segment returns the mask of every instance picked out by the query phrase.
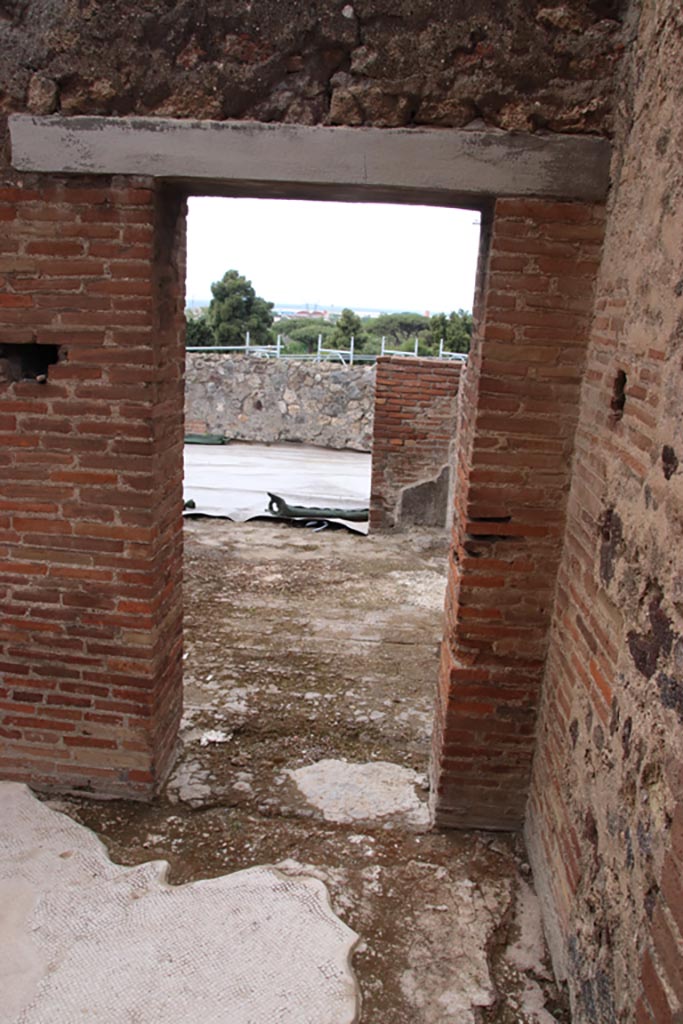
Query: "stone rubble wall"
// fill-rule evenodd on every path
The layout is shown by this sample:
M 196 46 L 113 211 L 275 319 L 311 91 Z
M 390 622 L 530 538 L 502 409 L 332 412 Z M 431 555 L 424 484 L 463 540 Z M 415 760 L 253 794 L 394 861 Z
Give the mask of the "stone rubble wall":
M 186 432 L 220 434 L 234 440 L 270 443 L 290 441 L 337 449 L 371 450 L 372 445 L 375 365 L 359 364 L 352 367 L 331 363 L 286 359 L 262 358 L 237 354 L 187 352 L 185 406 Z
M 5 0 L 0 15 L 0 112 L 26 110 L 36 114 L 146 116 L 385 127 L 420 125 L 462 127 L 476 121 L 505 130 L 610 133 L 613 101 L 613 73 L 623 48 L 622 15 L 626 0 L 573 0 L 531 4 L 526 0 L 419 0 L 366 0 L 308 3 L 290 0 L 234 0 L 230 4 L 115 0 Z

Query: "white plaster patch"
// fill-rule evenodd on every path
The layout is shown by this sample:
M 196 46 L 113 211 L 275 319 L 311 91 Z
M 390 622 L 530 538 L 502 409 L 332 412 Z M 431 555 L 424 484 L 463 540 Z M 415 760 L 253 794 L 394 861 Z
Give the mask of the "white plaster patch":
M 552 977 L 545 963 L 546 952 L 544 938 L 540 903 L 534 889 L 522 879 L 519 879 L 516 900 L 515 920 L 517 935 L 516 941 L 508 947 L 504 954 L 505 958 L 523 977 L 523 988 L 520 994 L 521 1007 L 528 1019 L 535 1024 L 556 1024 L 556 1018 L 545 1009 L 545 995 L 537 979 Z
M 510 887 L 507 880 L 498 883 L 486 882 L 476 886 L 470 879 L 462 879 L 449 883 L 441 880 L 439 891 L 445 898 L 444 902 L 425 904 L 423 911 L 417 914 L 413 936 L 408 951 L 408 967 L 402 974 L 400 982 L 403 994 L 416 1011 L 416 1017 L 424 1024 L 441 1024 L 451 1020 L 460 1024 L 473 1024 L 481 1018 L 478 1009 L 490 1006 L 496 1001 L 496 990 L 489 972 L 487 948 L 496 925 L 510 899 Z M 415 866 L 424 868 L 432 878 L 435 865 L 414 862 Z
M 179 762 L 169 779 L 166 788 L 166 793 L 170 802 L 175 803 L 179 801 L 194 807 L 200 807 L 212 796 L 209 771 L 203 767 L 199 761 L 188 758 Z
M 387 574 L 387 579 L 395 590 L 395 599 L 397 604 L 423 608 L 437 612 L 443 611 L 445 598 L 446 584 L 446 578 L 443 574 L 425 570 L 419 571 L 395 571 Z
M 429 823 L 428 805 L 417 798 L 416 787 L 424 785 L 424 776 L 410 769 L 386 762 L 376 762 L 353 764 L 340 760 L 327 759 L 295 770 L 287 769 L 285 773 L 291 777 L 306 800 L 322 812 L 326 820 L 341 823 L 398 819 L 402 824 L 425 829 Z
M 259 691 L 258 687 L 254 685 L 239 687 L 232 687 L 224 692 L 221 692 L 221 707 L 228 714 L 242 716 L 255 713 L 255 709 L 250 707 L 250 698 L 258 695 Z
M 0 959 L 1 1024 L 73 1024 L 76 1020 L 109 1024 L 179 1024 L 197 1020 L 210 1024 L 251 1024 L 267 1020 L 281 1024 L 351 1024 L 356 1018 L 357 991 L 348 960 L 357 937 L 332 911 L 324 884 L 310 877 L 288 877 L 271 867 L 257 867 L 226 876 L 175 887 L 165 883 L 167 864 L 161 860 L 127 868 L 114 865 L 94 833 L 37 801 L 24 785 L 0 782 L 0 940 L 4 951 Z
M 545 947 L 540 903 L 535 892 L 529 884 L 520 878 L 516 898 L 516 919 L 518 927 L 518 935 L 514 944 L 508 947 L 504 956 L 520 971 L 530 971 L 541 977 L 547 976 L 547 969 L 544 962 L 546 953 Z
M 200 738 L 200 746 L 205 747 L 211 744 L 219 744 L 227 742 L 232 738 L 232 733 L 226 733 L 225 731 L 213 729 L 205 731 Z

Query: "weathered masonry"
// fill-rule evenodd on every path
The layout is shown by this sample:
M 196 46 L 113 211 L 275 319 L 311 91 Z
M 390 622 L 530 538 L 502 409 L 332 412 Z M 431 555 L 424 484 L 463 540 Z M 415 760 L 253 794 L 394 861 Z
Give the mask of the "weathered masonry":
M 677 0 L 502 5 L 483 0 L 474 13 L 455 3 L 396 4 L 390 19 L 376 0 L 325 7 L 324 15 L 258 1 L 221 20 L 158 7 L 160 39 L 140 13 L 115 2 L 82 18 L 49 7 L 50 49 L 41 44 L 47 5 L 29 0 L 1 21 L 0 138 L 13 114 L 0 169 L 0 345 L 0 482 L 0 771 L 43 788 L 147 798 L 172 761 L 181 692 L 180 533 L 182 414 L 182 309 L 184 197 L 190 192 L 466 205 L 483 211 L 474 349 L 460 385 L 449 594 L 434 734 L 433 793 L 436 822 L 451 827 L 524 828 L 557 972 L 569 980 L 575 1020 L 673 1024 L 683 1014 L 683 644 L 681 563 L 683 131 L 680 114 L 683 13 Z M 106 70 L 99 55 L 106 35 L 119 40 Z
M 5 286 L 0 301 L 0 344 L 4 345 L 3 381 L 0 385 L 2 573 L 3 774 L 39 785 L 117 795 L 148 796 L 171 761 L 180 712 L 181 605 L 179 583 L 182 566 L 180 506 L 182 477 L 183 206 L 146 180 L 56 180 L 16 181 L 0 190 L 1 246 Z M 30 364 L 24 369 L 18 358 L 26 352 L 36 364 L 44 353 L 56 362 L 41 368 L 48 379 L 40 384 Z
M 372 476 L 370 510 L 370 529 L 388 529 L 411 525 L 446 526 L 449 519 L 449 501 L 451 478 L 450 464 L 454 439 L 458 392 L 462 363 L 404 357 L 382 357 L 377 362 L 372 452 Z
M 469 361 L 459 408 L 452 570 L 446 609 L 447 620 L 434 740 L 434 795 L 437 822 L 448 825 L 516 829 L 523 820 L 534 748 L 535 716 L 544 668 L 548 632 L 561 545 L 583 361 L 587 344 L 594 283 L 604 231 L 602 206 L 522 200 L 500 200 L 496 203 L 477 318 L 478 339 Z

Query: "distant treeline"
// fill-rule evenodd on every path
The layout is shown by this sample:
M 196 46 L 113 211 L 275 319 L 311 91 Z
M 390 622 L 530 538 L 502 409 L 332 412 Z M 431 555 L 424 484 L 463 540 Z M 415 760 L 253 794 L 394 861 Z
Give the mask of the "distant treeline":
M 318 337 L 322 336 L 322 347 L 348 349 L 352 336 L 357 353 L 379 354 L 383 338 L 388 349 L 412 352 L 417 338 L 419 355 L 438 355 L 441 342 L 445 351 L 465 353 L 469 351 L 472 329 L 472 314 L 463 310 L 429 317 L 410 312 L 382 314 L 378 316 L 361 318 L 350 309 L 344 309 L 335 323 L 313 318 L 287 319 L 274 324 L 273 304 L 257 296 L 250 282 L 233 269 L 211 286 L 213 297 L 207 311 L 187 314 L 187 344 L 194 346 L 242 346 L 248 331 L 252 344 L 274 344 L 280 334 L 285 351 L 294 354 L 313 353 L 317 351 Z

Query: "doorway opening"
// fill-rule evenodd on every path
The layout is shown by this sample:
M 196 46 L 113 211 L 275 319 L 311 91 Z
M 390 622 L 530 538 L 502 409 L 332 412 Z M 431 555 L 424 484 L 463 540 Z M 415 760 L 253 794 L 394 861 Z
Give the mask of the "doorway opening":
M 198 198 L 189 200 L 187 336 L 206 344 L 188 345 L 186 401 L 186 510 L 184 755 L 166 787 L 173 800 L 193 806 L 217 802 L 288 820 L 339 814 L 339 821 L 428 827 L 427 769 L 447 570 L 447 471 L 455 432 L 458 374 L 467 357 L 479 236 L 479 215 L 468 210 L 364 204 Z M 291 507 L 309 507 L 309 515 L 261 522 L 276 488 Z M 371 503 L 371 488 L 385 514 L 368 526 L 344 518 L 344 510 Z M 316 805 L 314 793 L 342 788 L 358 805 L 335 810 Z M 351 411 L 358 422 L 352 435 L 346 415 Z M 403 530 L 396 512 L 407 511 Z M 379 794 L 392 794 L 387 808 Z
M 383 355 L 405 357 L 417 369 L 415 358 L 451 362 L 458 370 L 465 362 L 472 330 L 472 305 L 480 216 L 468 210 L 390 204 L 192 197 L 188 217 L 186 431 L 188 441 L 213 445 L 211 451 L 186 450 L 186 499 L 243 520 L 265 512 L 266 494 L 287 486 L 287 474 L 294 476 L 284 500 L 298 507 L 357 508 L 369 505 L 377 359 Z M 422 510 L 429 525 L 436 525 L 435 498 L 441 495 L 441 516 L 444 520 L 447 487 L 442 487 L 446 458 L 441 444 L 431 466 L 413 440 L 412 466 L 392 467 L 382 489 L 391 488 L 391 526 L 395 525 L 407 489 L 406 514 L 420 522 L 419 488 L 431 489 Z M 274 452 L 255 447 L 290 444 L 326 450 L 330 466 L 308 452 L 324 477 L 320 487 L 297 476 L 303 455 L 296 449 L 293 464 L 274 477 Z M 235 484 L 237 442 L 250 442 L 248 477 L 242 492 Z M 217 494 L 217 479 L 209 467 L 229 461 L 233 491 Z M 265 485 L 253 492 L 255 454 L 264 458 Z M 230 456 L 214 447 L 227 441 L 232 445 Z M 425 385 L 411 375 L 412 391 Z
M 191 443 L 185 445 L 185 684 L 184 736 L 193 754 L 168 783 L 178 799 L 204 801 L 207 790 L 245 805 L 280 808 L 297 805 L 296 788 L 283 773 L 321 762 L 348 763 L 382 762 L 416 774 L 407 791 L 426 775 L 445 586 L 447 475 L 456 425 L 458 374 L 468 354 L 480 220 L 472 211 L 431 207 L 198 197 L 189 200 L 187 232 L 187 337 L 206 344 L 188 344 L 185 415 Z M 262 523 L 273 491 L 309 515 Z M 343 512 L 371 504 L 371 488 L 385 518 L 374 517 L 371 539 L 361 540 L 369 524 L 346 520 Z M 424 793 L 415 794 L 414 814 L 429 819 Z M 347 413 L 361 421 L 351 436 Z M 405 508 L 405 529 L 401 531 L 396 510 Z

